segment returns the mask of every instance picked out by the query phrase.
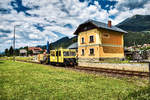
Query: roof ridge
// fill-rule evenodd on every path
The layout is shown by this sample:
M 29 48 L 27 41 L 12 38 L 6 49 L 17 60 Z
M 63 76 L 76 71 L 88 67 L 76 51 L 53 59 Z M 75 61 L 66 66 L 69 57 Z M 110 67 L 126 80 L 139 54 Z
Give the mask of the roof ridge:
M 97 26 L 101 28 L 103 28 L 107 29 L 121 32 L 126 33 L 127 33 L 127 32 L 113 25 L 110 27 L 108 27 L 107 23 L 101 22 L 94 20 L 93 20 L 90 22 Z
M 127 33 L 127 32 L 113 25 L 110 27 L 108 27 L 108 24 L 103 22 L 97 21 L 92 19 L 88 19 L 88 20 L 81 24 L 79 26 L 75 32 L 74 34 L 76 34 L 77 31 L 80 26 L 85 24 L 90 23 L 96 26 L 96 27 L 110 30 L 119 32 L 123 33 Z

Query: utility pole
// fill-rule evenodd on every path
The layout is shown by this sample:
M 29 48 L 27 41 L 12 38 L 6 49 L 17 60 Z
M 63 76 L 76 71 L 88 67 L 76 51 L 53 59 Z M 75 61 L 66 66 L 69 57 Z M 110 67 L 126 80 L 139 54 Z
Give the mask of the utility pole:
M 13 61 L 15 61 L 15 27 L 17 26 L 14 26 L 14 31 L 13 44 Z
M 15 38 L 16 27 L 21 25 L 14 25 L 14 31 L 13 44 L 13 61 L 15 61 L 15 44 L 16 36 Z

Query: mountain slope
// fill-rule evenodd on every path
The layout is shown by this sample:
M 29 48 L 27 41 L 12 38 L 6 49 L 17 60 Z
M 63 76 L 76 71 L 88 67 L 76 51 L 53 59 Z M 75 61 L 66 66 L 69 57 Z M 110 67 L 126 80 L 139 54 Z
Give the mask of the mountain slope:
M 77 42 L 77 36 L 75 36 L 71 38 L 67 37 L 64 37 L 52 43 L 51 43 L 50 47 L 51 46 L 50 48 L 52 49 L 56 49 L 62 47 L 62 48 L 66 48 L 72 44 L 76 42 Z M 42 49 L 46 49 L 46 45 L 42 46 L 38 46 L 36 47 L 41 47 Z
M 124 30 L 129 31 L 137 32 L 144 31 L 150 31 L 150 15 L 135 15 L 135 16 L 128 18 L 122 22 L 117 25 L 116 26 Z
M 71 38 L 65 37 L 60 39 L 55 42 L 52 43 L 52 47 L 53 49 L 61 47 L 64 48 L 66 48 L 75 42 L 77 42 L 77 36 Z

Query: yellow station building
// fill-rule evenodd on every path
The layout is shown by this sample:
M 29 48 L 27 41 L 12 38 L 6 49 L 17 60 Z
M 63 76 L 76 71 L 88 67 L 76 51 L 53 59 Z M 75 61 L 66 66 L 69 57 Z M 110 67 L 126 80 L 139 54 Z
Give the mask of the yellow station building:
M 74 33 L 76 35 L 78 35 L 78 61 L 96 61 L 96 62 L 101 60 L 113 58 L 117 59 L 121 59 L 124 58 L 124 42 L 123 35 L 127 33 L 127 32 L 121 29 L 111 25 L 111 21 L 108 21 L 108 24 L 107 24 L 93 20 L 89 20 L 79 25 L 77 29 Z

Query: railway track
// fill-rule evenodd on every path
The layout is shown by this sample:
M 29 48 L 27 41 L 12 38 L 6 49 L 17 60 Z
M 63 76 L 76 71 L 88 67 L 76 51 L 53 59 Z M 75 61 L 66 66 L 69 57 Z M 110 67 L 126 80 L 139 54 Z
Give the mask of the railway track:
M 110 69 L 102 68 L 88 67 L 76 67 L 76 69 L 89 71 L 100 72 L 114 74 L 118 75 L 117 74 L 121 75 L 132 76 L 146 77 L 150 77 L 149 76 L 150 73 L 148 72 L 132 71 L 128 70 L 124 70 Z
M 88 71 L 92 72 L 96 72 L 105 73 L 117 75 L 127 76 L 131 76 L 146 77 L 150 77 L 150 72 L 145 72 L 135 71 L 125 70 L 111 69 L 103 68 L 89 67 L 83 67 L 75 66 L 77 67 L 67 66 L 69 67 L 64 67 L 66 68 L 80 70 Z M 37 62 L 33 62 L 25 61 L 17 60 L 17 61 L 26 62 L 39 64 L 41 64 Z M 46 65 L 45 63 L 44 65 Z M 60 65 L 59 67 L 61 67 Z

